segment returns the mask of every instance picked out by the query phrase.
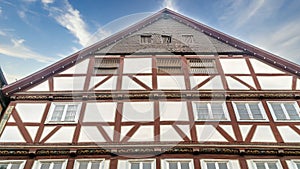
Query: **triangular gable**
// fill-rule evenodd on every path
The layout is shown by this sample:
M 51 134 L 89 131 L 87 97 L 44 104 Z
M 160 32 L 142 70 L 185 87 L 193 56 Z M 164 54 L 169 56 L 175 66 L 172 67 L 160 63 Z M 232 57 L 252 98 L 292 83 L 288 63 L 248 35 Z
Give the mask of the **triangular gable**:
M 51 65 L 46 68 L 41 70 L 18 81 L 8 85 L 4 87 L 2 91 L 6 96 L 10 96 L 16 92 L 23 91 L 43 82 L 50 77 L 63 71 L 71 67 L 76 63 L 81 61 L 87 58 L 92 54 L 96 53 L 104 49 L 113 44 L 115 44 L 122 40 L 123 38 L 135 33 L 148 25 L 150 25 L 156 21 L 160 18 L 165 17 L 171 17 L 172 19 L 189 26 L 194 29 L 204 34 L 212 39 L 212 41 L 221 42 L 236 49 L 236 51 L 242 51 L 246 54 L 250 55 L 257 59 L 282 70 L 289 72 L 295 75 L 299 76 L 300 72 L 300 66 L 256 47 L 232 37 L 207 26 L 189 18 L 168 9 L 164 9 L 138 23 L 127 28 L 122 31 L 115 34 L 93 45 L 73 54 L 68 57 L 57 62 Z

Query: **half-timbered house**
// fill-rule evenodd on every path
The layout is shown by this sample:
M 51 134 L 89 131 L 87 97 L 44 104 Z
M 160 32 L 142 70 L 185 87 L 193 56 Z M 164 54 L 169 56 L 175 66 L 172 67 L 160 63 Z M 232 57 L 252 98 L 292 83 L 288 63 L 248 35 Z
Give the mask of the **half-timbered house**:
M 155 14 L 95 44 L 69 56 L 25 78 L 5 86 L 2 90 L 2 94 L 9 103 L 1 117 L 0 140 L 0 169 L 6 169 L 74 169 L 224 169 L 300 169 L 300 116 L 299 112 L 300 80 L 300 66 L 214 29 L 168 9 L 163 9 Z

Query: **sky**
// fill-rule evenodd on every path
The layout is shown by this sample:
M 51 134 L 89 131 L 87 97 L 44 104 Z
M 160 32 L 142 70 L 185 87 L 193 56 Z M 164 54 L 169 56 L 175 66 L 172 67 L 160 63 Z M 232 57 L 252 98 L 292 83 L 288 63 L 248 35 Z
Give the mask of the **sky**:
M 135 22 L 156 12 L 166 7 L 239 39 L 289 60 L 300 64 L 300 0 L 294 0 L 194 0 L 108 0 L 0 0 L 0 65 L 8 82 L 11 83 L 29 75 L 56 62 L 69 55 L 102 39 L 111 35 Z

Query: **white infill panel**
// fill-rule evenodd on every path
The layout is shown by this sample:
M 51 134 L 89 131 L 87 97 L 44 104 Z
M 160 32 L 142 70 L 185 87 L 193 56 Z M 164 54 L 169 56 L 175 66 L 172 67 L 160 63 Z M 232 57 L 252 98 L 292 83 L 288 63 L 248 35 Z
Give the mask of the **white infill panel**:
M 93 88 L 94 87 L 99 83 L 103 81 L 104 79 L 108 77 L 109 76 L 92 76 L 89 83 L 89 89 Z
M 154 115 L 153 108 L 154 110 L 153 102 L 124 102 L 123 106 L 122 121 L 154 121 Z
M 271 73 L 269 74 L 276 73 L 285 73 L 276 68 L 270 66 L 258 60 L 254 59 L 250 59 L 250 61 L 254 70 L 255 73 Z
M 228 85 L 229 89 L 238 90 L 249 90 L 251 89 L 238 81 L 232 78 L 233 77 L 226 76 L 226 78 Z
M 135 76 L 135 78 L 136 78 L 140 81 L 142 82 L 149 87 L 152 88 L 152 76 L 151 75 L 149 76 Z
M 9 116 L 8 122 L 16 122 L 12 115 L 10 115 L 10 118 Z
M 288 126 L 279 126 L 277 127 L 284 141 L 284 142 L 288 143 L 289 142 L 298 142 L 299 144 L 300 140 L 300 137 L 298 133 L 297 133 L 292 129 Z
M 102 126 L 102 127 L 107 134 L 110 138 L 112 140 L 113 140 L 114 130 L 114 126 Z
M 300 79 L 297 79 L 296 84 L 296 90 L 300 90 Z
M 202 87 L 199 88 L 199 90 L 220 90 L 224 89 L 221 78 L 220 76 L 216 76 L 213 78 L 202 86 Z
M 220 59 L 221 64 L 224 72 L 226 74 L 250 74 L 250 72 L 247 64 L 245 59 Z
M 40 141 L 41 141 L 56 127 L 54 126 L 45 126 L 42 133 Z
M 243 140 L 245 140 L 252 126 L 253 125 L 239 125 L 240 130 L 242 135 Z
M 249 85 L 254 88 L 256 88 L 254 81 L 252 76 L 235 76 L 238 78 Z
M 187 107 L 186 102 L 161 102 L 159 103 L 160 115 L 160 120 L 163 121 L 187 121 L 189 120 L 188 115 Z
M 220 125 L 221 128 L 229 135 L 235 140 L 236 138 L 235 139 L 235 134 L 231 125 Z
M 215 142 L 228 142 L 216 129 L 214 126 L 210 125 L 196 125 L 197 135 L 199 143 L 200 142 L 208 142 L 212 141 Z
M 128 132 L 135 126 L 131 125 L 129 126 L 121 126 L 120 140 L 123 140 Z
M 267 90 L 291 90 L 292 88 L 292 76 L 257 76 L 259 82 L 262 89 Z
M 39 123 L 41 120 L 42 116 L 43 116 L 46 105 L 46 103 L 17 103 L 15 107 L 23 123 L 24 122 L 34 122 Z
M 180 128 L 178 129 L 182 129 L 181 130 L 187 137 L 191 139 L 190 131 L 191 127 L 188 125 L 178 125 L 176 126 Z
M 94 89 L 96 90 L 116 90 L 117 78 L 117 76 L 113 76 L 110 78 L 102 84 L 99 86 Z
M 58 74 L 86 74 L 87 72 L 88 65 L 89 63 L 89 59 L 87 59 L 83 61 L 77 64 L 76 64 L 70 68 Z
M 122 83 L 122 89 L 125 90 L 146 90 L 146 89 L 133 80 L 127 76 L 123 76 Z
M 117 103 L 106 102 L 102 102 L 104 103 L 87 103 L 86 109 L 84 115 L 83 121 L 86 122 L 114 122 L 115 120 L 116 104 Z
M 36 136 L 37 132 L 39 128 L 39 126 L 28 126 L 24 127 L 26 128 L 28 132 L 31 137 L 32 140 L 34 140 Z
M 5 142 L 3 143 L 10 142 L 25 142 L 25 140 L 22 135 L 17 126 L 6 126 L 2 134 L 0 139 L 0 143 L 3 142 L 1 143 Z
M 273 134 L 273 132 L 270 127 L 271 126 L 257 126 L 252 139 L 251 142 L 276 142 L 276 140 Z
M 191 88 L 193 88 L 197 86 L 199 84 L 203 82 L 207 79 L 211 77 L 209 76 L 190 76 L 190 82 Z
M 85 77 L 84 76 L 81 76 L 77 77 L 54 77 L 53 79 L 54 87 L 54 91 L 68 91 L 79 90 L 83 90 L 84 85 L 85 81 Z
M 50 87 L 49 89 L 49 83 L 47 79 L 46 81 L 40 84 L 39 84 L 36 86 L 28 90 L 29 91 L 49 91 Z
M 82 126 L 81 128 L 79 137 L 78 142 L 106 142 L 106 141 L 100 132 L 97 128 L 96 126 Z
M 73 137 L 74 133 L 76 127 L 75 126 L 65 127 L 66 126 L 62 127 L 51 136 L 45 143 L 68 143 L 72 142 Z
M 152 126 L 140 126 L 138 129 L 132 136 L 129 140 L 130 141 L 141 141 L 145 142 L 150 141 L 154 141 L 154 127 Z
M 137 74 L 140 73 L 151 73 L 152 71 L 152 58 L 125 58 L 124 61 L 124 68 L 123 73 Z
M 163 141 L 183 141 L 182 137 L 178 134 L 178 132 L 174 129 L 172 125 L 160 125 L 160 140 Z
M 158 89 L 175 90 L 177 90 L 186 89 L 185 85 L 184 76 L 157 76 L 158 85 Z

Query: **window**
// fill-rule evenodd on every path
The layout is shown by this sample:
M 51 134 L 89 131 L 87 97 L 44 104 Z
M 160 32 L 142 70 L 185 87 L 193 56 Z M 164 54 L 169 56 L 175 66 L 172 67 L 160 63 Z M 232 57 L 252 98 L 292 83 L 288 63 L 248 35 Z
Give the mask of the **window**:
M 254 166 L 253 168 L 256 169 L 281 169 L 281 167 L 278 161 L 255 161 L 253 162 Z
M 204 59 L 194 58 L 192 59 L 188 59 L 188 61 L 189 69 L 190 73 L 209 74 L 217 73 L 217 71 L 215 61 L 214 59 Z
M 157 61 L 157 72 L 160 74 L 168 73 L 169 74 L 182 73 L 181 64 L 181 59 L 177 58 L 158 58 Z
M 161 36 L 162 40 L 162 43 L 167 44 L 171 43 L 171 36 L 167 35 L 163 35 Z
M 103 160 L 95 159 L 91 160 L 87 160 L 83 159 L 85 160 L 76 160 L 75 163 L 74 169 L 102 169 L 103 167 L 102 168 L 103 164 Z
M 291 160 L 290 162 L 291 162 L 291 165 L 288 165 L 293 169 L 300 169 L 300 161 Z M 290 161 L 286 161 L 288 162 Z M 289 164 L 289 163 L 288 163 L 288 164 Z
M 129 169 L 153 169 L 155 168 L 155 164 L 153 160 L 149 161 L 142 161 L 138 160 L 140 161 L 129 161 Z
M 152 36 L 150 35 L 141 35 L 141 41 L 139 41 L 143 44 L 151 44 L 152 42 Z
M 227 108 L 225 102 L 193 102 L 193 105 L 195 117 L 196 120 L 227 120 Z
M 269 107 L 272 114 L 275 120 L 300 120 L 299 109 L 299 108 L 296 102 L 268 102 Z
M 120 63 L 120 59 L 118 58 L 96 58 L 95 61 L 94 70 L 95 74 L 113 74 L 117 73 L 118 68 Z
M 36 169 L 65 169 L 66 167 L 66 160 L 40 160 L 41 161 L 36 161 L 33 168 Z
M 238 120 L 267 120 L 263 107 L 261 103 L 262 102 L 234 102 L 233 104 Z
M 194 40 L 193 35 L 185 34 L 187 35 L 182 35 L 182 38 L 183 42 L 188 43 L 189 44 L 194 42 Z
M 229 169 L 228 164 L 228 162 L 226 161 L 215 162 L 211 161 L 212 162 L 205 162 L 206 169 Z
M 81 105 L 80 103 L 52 103 L 52 104 L 49 111 L 48 120 L 46 121 L 51 122 L 76 122 L 77 120 Z
M 191 160 L 165 160 L 165 163 L 166 169 L 193 169 L 193 165 Z
M 8 161 L 4 160 L 6 161 L 0 161 L 0 169 L 23 169 L 24 167 L 25 161 L 21 161 L 7 160 Z

